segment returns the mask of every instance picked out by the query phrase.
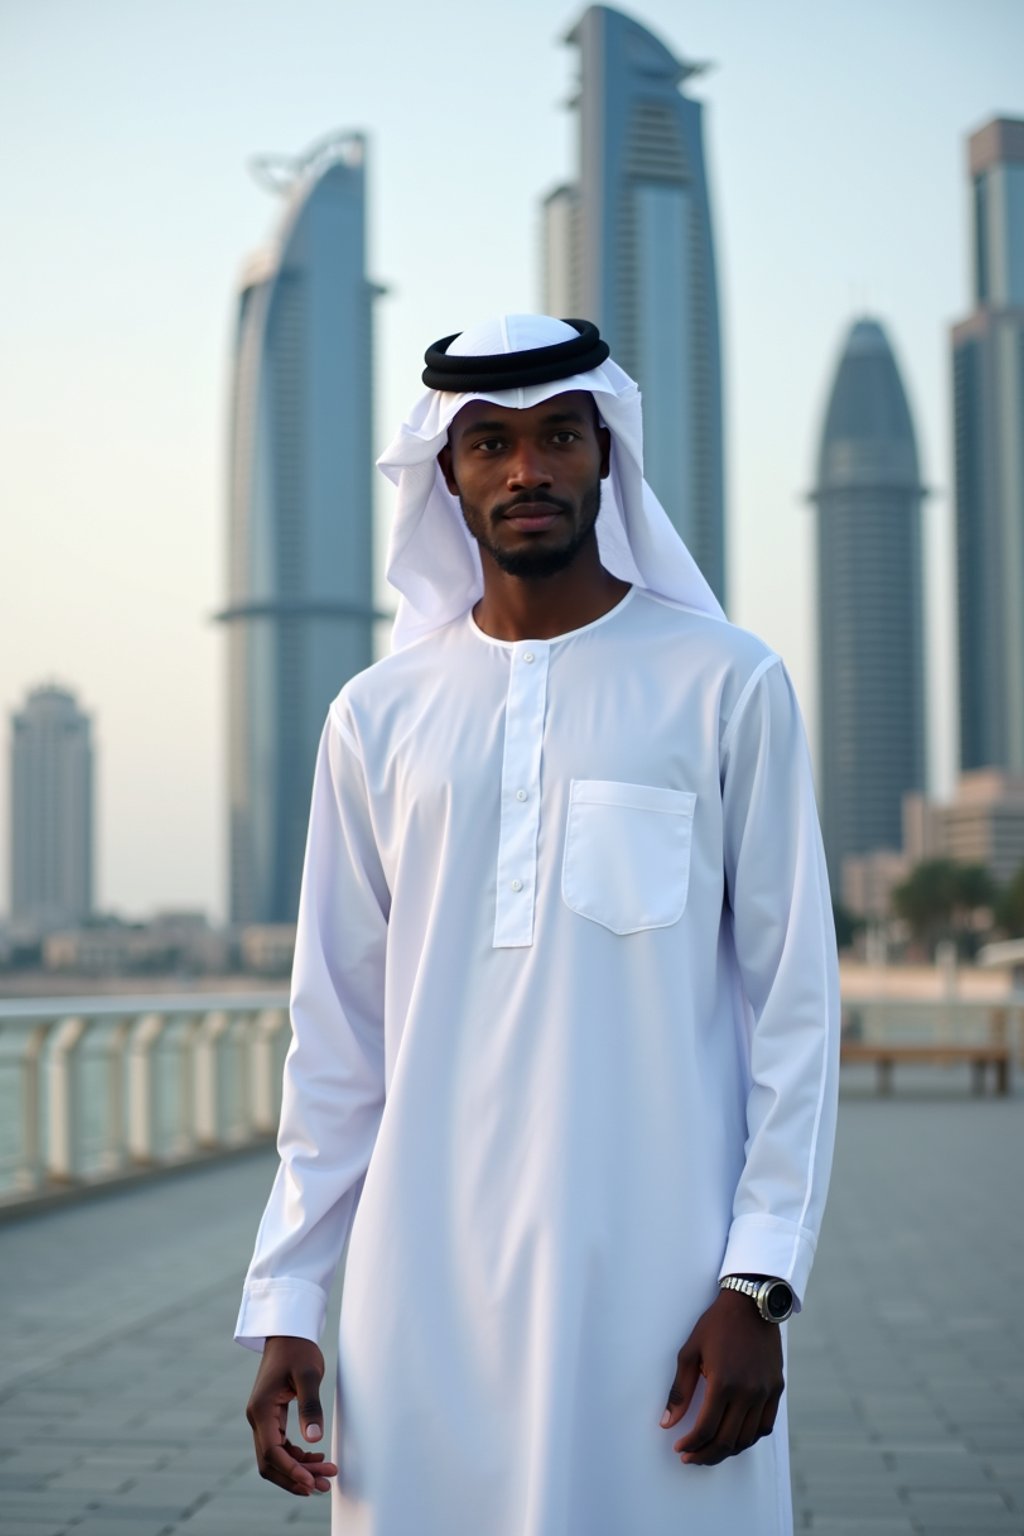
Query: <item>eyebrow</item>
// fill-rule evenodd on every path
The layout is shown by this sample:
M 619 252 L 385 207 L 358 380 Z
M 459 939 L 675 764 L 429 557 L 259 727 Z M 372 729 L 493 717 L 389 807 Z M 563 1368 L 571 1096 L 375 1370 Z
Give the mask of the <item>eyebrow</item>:
M 507 421 L 489 420 L 475 422 L 462 428 L 462 435 L 473 434 L 479 432 L 502 432 L 508 430 L 510 423 Z M 542 419 L 542 425 L 547 426 L 557 425 L 561 423 L 582 423 L 585 418 L 583 412 L 575 410 L 550 413 Z
M 492 432 L 499 432 L 507 429 L 507 423 L 498 421 L 478 421 L 462 427 L 461 431 L 463 435 L 481 431 Z

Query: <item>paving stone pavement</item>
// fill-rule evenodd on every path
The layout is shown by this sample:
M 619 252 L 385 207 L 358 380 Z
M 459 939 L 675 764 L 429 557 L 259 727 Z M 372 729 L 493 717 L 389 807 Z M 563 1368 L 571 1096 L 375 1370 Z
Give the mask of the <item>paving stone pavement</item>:
M 1024 1098 L 972 1100 L 957 1076 L 921 1073 L 889 1102 L 869 1097 L 866 1080 L 846 1076 L 833 1193 L 806 1309 L 789 1329 L 790 1414 L 796 1530 L 839 1536 L 1024 1536 L 1024 1325 L 1019 1297 L 1024 1264 Z M 0 1361 L 0 1533 L 11 1536 L 257 1536 L 329 1529 L 327 1498 L 291 1499 L 257 1478 L 243 1412 L 255 1358 L 230 1342 L 240 1282 L 274 1165 L 263 1153 L 0 1224 L 0 1286 L 5 1326 Z

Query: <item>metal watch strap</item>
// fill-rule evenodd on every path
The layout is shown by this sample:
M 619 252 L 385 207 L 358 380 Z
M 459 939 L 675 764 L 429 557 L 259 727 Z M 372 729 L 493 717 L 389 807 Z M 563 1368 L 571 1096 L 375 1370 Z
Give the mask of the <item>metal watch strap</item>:
M 723 1278 L 720 1282 L 720 1290 L 735 1290 L 749 1297 L 754 1303 L 761 1317 L 767 1322 L 780 1322 L 786 1320 L 792 1309 L 792 1290 L 788 1283 L 772 1277 L 766 1277 L 755 1280 L 744 1276 L 731 1275 Z M 771 1292 L 777 1286 L 784 1286 L 790 1297 L 790 1309 L 777 1317 L 773 1317 L 768 1309 L 768 1298 Z
M 726 1276 L 720 1282 L 720 1289 L 726 1289 L 738 1291 L 756 1301 L 763 1282 L 750 1280 L 737 1276 Z

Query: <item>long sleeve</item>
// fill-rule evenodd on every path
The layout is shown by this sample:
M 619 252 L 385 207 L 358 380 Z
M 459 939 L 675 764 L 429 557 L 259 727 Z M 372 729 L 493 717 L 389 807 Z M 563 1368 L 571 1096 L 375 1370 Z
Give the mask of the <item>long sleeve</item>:
M 801 1305 L 812 1263 L 830 1175 L 837 1105 L 839 1018 L 838 970 L 829 887 L 816 809 L 809 755 L 797 701 L 783 664 L 773 656 L 760 665 L 737 702 L 724 731 L 721 752 L 726 881 L 748 1038 L 749 1081 L 745 1164 L 735 1194 L 732 1223 L 720 1274 L 759 1273 L 787 1279 Z
M 297 926 L 291 997 L 292 1042 L 286 1059 L 278 1145 L 280 1165 L 257 1236 L 235 1332 L 238 1342 L 259 1350 L 268 1335 L 283 1334 L 318 1339 L 323 1325 L 329 1288 L 346 1242 L 378 1130 L 384 1099 L 383 1007 L 385 954 L 390 897 L 373 836 L 358 746 L 334 705 L 325 726 L 317 760 Z

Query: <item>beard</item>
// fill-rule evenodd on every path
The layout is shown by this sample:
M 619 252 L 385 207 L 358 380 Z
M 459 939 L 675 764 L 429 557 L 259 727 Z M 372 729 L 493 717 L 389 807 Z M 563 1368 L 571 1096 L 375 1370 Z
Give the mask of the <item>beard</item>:
M 460 494 L 459 501 L 467 528 L 482 550 L 486 551 L 504 573 L 521 578 L 542 578 L 556 574 L 572 565 L 581 550 L 595 538 L 595 527 L 600 505 L 601 483 L 598 477 L 582 494 L 576 519 L 569 523 L 570 533 L 563 543 L 545 546 L 540 536 L 525 542 L 517 548 L 509 549 L 496 542 L 489 534 L 489 528 L 514 513 L 516 505 L 547 505 L 570 518 L 576 509 L 570 503 L 542 493 L 533 493 L 502 504 L 486 513 L 468 503 Z

